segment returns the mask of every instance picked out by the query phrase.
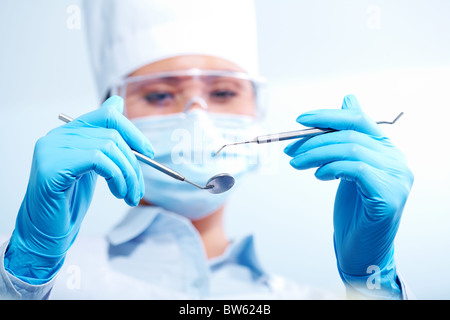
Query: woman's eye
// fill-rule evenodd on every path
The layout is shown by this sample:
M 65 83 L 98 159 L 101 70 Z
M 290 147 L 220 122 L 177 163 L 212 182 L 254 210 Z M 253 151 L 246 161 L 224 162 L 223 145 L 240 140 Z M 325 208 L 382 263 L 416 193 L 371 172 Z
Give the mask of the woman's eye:
M 145 95 L 145 98 L 148 103 L 162 105 L 160 104 L 165 104 L 171 102 L 174 97 L 172 93 L 168 92 L 150 92 Z
M 212 98 L 222 99 L 226 99 L 231 98 L 235 96 L 236 96 L 236 92 L 229 90 L 216 90 L 212 92 L 211 95 Z

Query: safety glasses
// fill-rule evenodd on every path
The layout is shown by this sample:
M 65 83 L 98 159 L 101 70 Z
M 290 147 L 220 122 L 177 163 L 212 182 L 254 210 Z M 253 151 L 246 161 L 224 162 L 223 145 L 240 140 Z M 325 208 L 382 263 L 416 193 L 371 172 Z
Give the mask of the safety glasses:
M 129 118 L 143 117 L 185 112 L 194 106 L 203 108 L 208 112 L 220 114 L 234 114 L 261 117 L 264 111 L 263 98 L 265 83 L 265 79 L 251 77 L 246 73 L 218 70 L 191 69 L 187 70 L 150 74 L 141 76 L 132 76 L 125 78 L 122 84 L 118 86 L 117 93 L 125 100 L 125 112 Z

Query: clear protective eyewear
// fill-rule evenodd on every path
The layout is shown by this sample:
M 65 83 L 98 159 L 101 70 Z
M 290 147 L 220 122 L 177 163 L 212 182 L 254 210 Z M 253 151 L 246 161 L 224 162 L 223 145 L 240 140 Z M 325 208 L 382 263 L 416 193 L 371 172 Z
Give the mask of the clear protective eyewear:
M 250 116 L 257 118 L 262 117 L 264 109 L 262 101 L 266 99 L 262 98 L 265 85 L 264 79 L 251 77 L 247 73 L 240 72 L 217 70 L 191 69 L 187 70 L 164 72 L 138 76 L 131 76 L 124 79 L 121 85 L 117 86 L 117 93 L 125 100 L 125 114 L 132 118 L 186 112 L 195 105 L 200 107 L 211 113 L 226 114 L 236 114 Z

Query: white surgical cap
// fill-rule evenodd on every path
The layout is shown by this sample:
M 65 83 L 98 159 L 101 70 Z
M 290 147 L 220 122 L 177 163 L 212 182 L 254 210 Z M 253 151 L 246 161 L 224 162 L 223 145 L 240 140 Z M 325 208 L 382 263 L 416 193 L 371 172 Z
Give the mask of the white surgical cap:
M 85 0 L 84 5 L 84 14 L 89 53 L 91 57 L 93 70 L 100 98 L 104 98 L 108 91 L 127 75 L 145 65 L 166 58 L 188 54 L 197 54 L 215 56 L 231 61 L 250 74 L 258 74 L 257 49 L 256 18 L 253 0 L 98 0 Z

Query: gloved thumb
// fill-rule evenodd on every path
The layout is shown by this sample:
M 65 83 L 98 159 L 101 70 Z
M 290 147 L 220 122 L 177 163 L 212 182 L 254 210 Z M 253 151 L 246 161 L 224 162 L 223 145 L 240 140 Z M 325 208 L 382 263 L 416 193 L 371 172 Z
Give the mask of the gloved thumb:
M 350 94 L 348 95 L 346 95 L 343 100 L 342 109 L 351 110 L 361 110 L 361 107 L 358 101 L 354 95 Z
M 359 131 L 376 136 L 382 136 L 383 134 L 381 130 L 376 123 L 372 120 L 366 116 L 360 119 L 356 118 L 353 120 L 359 124 L 354 127 L 356 128 L 361 128 L 356 131 Z M 354 113 L 351 111 L 355 111 L 355 114 L 362 114 L 362 109 L 356 97 L 352 94 L 349 94 L 344 97 L 342 105 L 342 110 L 351 110 L 350 113 Z
M 115 95 L 114 95 L 110 97 L 101 105 L 101 108 L 106 107 L 112 107 L 122 114 L 123 112 L 124 106 L 124 102 L 122 97 Z

